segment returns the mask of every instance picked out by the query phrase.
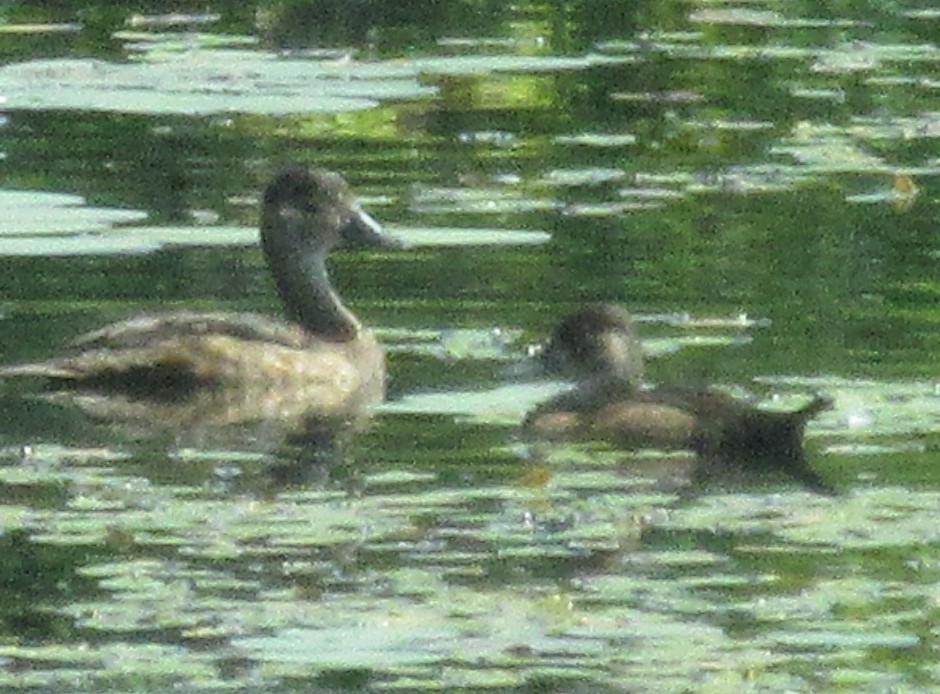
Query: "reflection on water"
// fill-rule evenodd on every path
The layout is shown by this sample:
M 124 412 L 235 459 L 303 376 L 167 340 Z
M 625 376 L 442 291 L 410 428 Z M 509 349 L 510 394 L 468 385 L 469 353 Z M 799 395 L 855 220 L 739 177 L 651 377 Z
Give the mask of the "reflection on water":
M 916 5 L 870 8 L 716 7 L 701 3 L 357 3 L 211 3 L 196 17 L 95 9 L 12 8 L 5 43 L 1 222 L 3 362 L 43 358 L 76 334 L 130 314 L 177 309 L 279 312 L 254 242 L 256 198 L 264 179 L 289 159 L 343 171 L 380 219 L 418 244 L 408 254 L 337 258 L 335 281 L 388 348 L 390 398 L 365 426 L 333 438 L 304 418 L 302 401 L 275 418 L 207 421 L 210 403 L 137 417 L 127 402 L 89 416 L 76 406 L 39 397 L 36 384 L 0 383 L 0 516 L 2 520 L 1 687 L 38 691 L 166 690 L 497 691 L 928 691 L 939 685 L 931 636 L 935 627 L 938 404 L 934 355 L 940 347 L 936 325 L 937 12 Z M 520 381 L 506 370 L 567 311 L 587 300 L 618 301 L 644 317 L 652 382 L 716 383 L 786 410 L 799 393 L 824 391 L 836 404 L 807 427 L 808 462 L 846 492 L 835 498 L 818 497 L 777 478 L 711 486 L 692 499 L 677 493 L 695 461 L 685 454 L 522 443 L 517 428 L 523 413 L 563 385 Z

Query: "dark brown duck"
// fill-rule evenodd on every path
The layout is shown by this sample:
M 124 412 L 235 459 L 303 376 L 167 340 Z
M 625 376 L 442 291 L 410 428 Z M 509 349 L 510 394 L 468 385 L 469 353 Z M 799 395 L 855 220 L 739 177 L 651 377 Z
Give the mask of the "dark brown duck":
M 673 386 L 643 387 L 643 353 L 628 312 L 616 305 L 590 304 L 563 319 L 540 354 L 541 364 L 551 373 L 575 380 L 575 387 L 540 405 L 526 417 L 525 428 L 529 434 L 542 438 L 605 440 L 622 448 L 688 449 L 696 452 L 703 460 L 702 470 L 719 461 L 726 468 L 783 470 L 816 492 L 832 493 L 832 488 L 807 465 L 802 447 L 806 422 L 832 404 L 827 398 L 817 395 L 805 406 L 793 412 L 768 411 L 716 389 Z
M 265 189 L 261 207 L 260 236 L 264 256 L 286 310 L 286 322 L 254 314 L 218 312 L 186 312 L 136 317 L 79 337 L 64 355 L 45 361 L 0 368 L 0 376 L 40 376 L 51 380 L 58 387 L 116 392 L 142 398 L 174 399 L 208 389 L 240 388 L 251 392 L 258 384 L 268 391 L 301 388 L 304 402 L 326 415 L 341 414 L 384 397 L 385 360 L 374 335 L 345 307 L 330 282 L 325 259 L 334 246 L 397 246 L 362 208 L 340 175 L 299 165 L 282 170 Z

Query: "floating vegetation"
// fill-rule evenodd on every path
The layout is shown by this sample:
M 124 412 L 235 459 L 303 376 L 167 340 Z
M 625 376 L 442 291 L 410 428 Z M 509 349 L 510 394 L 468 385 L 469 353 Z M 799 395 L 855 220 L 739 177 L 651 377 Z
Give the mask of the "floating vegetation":
M 213 24 L 221 20 L 222 16 L 216 13 L 194 14 L 177 13 L 158 15 L 149 15 L 137 13 L 128 17 L 125 23 L 129 26 L 150 28 L 157 27 L 200 26 Z
M 256 37 L 195 32 L 176 33 L 172 32 L 161 33 L 149 31 L 124 30 L 113 33 L 113 37 L 124 42 L 126 50 L 133 52 L 143 59 L 154 62 L 167 55 L 178 53 L 189 53 L 212 49 L 220 49 L 232 47 L 246 47 L 257 46 L 259 41 Z M 339 56 L 331 55 L 318 55 L 315 57 L 347 57 L 345 52 Z
M 755 194 L 791 190 L 794 186 L 803 181 L 810 172 L 793 166 L 777 166 L 760 164 L 752 166 L 737 166 L 724 171 L 712 172 L 691 179 L 685 188 L 688 193 L 711 193 L 715 192 L 743 194 Z
M 688 18 L 691 22 L 711 24 L 729 24 L 772 27 L 784 27 L 786 21 L 783 15 L 777 12 L 744 8 L 711 8 L 696 10 L 690 13 Z
M 813 60 L 818 53 L 817 49 L 800 46 L 781 44 L 741 45 L 728 45 L 722 44 L 702 46 L 684 43 L 656 47 L 673 57 L 690 60 L 711 61 L 801 61 Z
M 712 24 L 723 24 L 749 26 L 785 28 L 848 28 L 862 25 L 865 23 L 854 20 L 826 18 L 789 18 L 778 12 L 766 10 L 759 10 L 740 7 L 736 8 L 717 8 L 697 9 L 689 14 L 689 21 L 697 23 Z
M 468 359 L 505 360 L 514 358 L 511 347 L 521 336 L 521 331 L 515 330 L 491 329 L 487 330 L 450 328 L 441 332 L 438 342 L 441 349 L 440 356 L 447 359 Z
M 24 35 L 41 34 L 70 33 L 74 33 L 80 31 L 82 26 L 76 23 L 49 23 L 21 24 L 9 23 L 7 24 L 0 24 L 0 34 L 20 34 Z
M 279 59 L 274 55 L 232 50 L 212 50 L 194 54 L 176 51 L 153 61 L 119 64 L 93 60 L 55 59 L 8 65 L 0 68 L 0 88 L 6 95 L 8 109 L 80 109 L 155 114 L 179 114 L 200 115 L 229 112 L 280 115 L 296 113 L 333 113 L 373 108 L 383 99 L 416 98 L 433 94 L 433 89 L 419 85 L 413 76 L 409 78 L 363 76 L 356 79 L 343 65 L 327 61 Z
M 940 112 L 924 112 L 915 117 L 907 117 L 899 116 L 891 118 L 856 118 L 847 129 L 848 134 L 861 139 L 903 141 L 922 138 L 937 139 L 940 135 Z
M 701 129 L 736 132 L 756 132 L 776 129 L 777 125 L 773 122 L 763 121 L 737 120 L 723 120 L 718 119 L 709 121 L 702 121 L 690 120 L 685 122 L 686 126 Z
M 511 424 L 520 422 L 524 414 L 538 403 L 558 393 L 569 386 L 558 382 L 540 382 L 536 383 L 513 384 L 487 390 L 433 392 L 409 394 L 393 402 L 385 403 L 378 409 L 382 412 L 393 413 L 462 415 L 482 421 L 506 422 Z
M 843 89 L 836 87 L 829 88 L 817 87 L 806 87 L 795 85 L 790 88 L 791 95 L 797 98 L 821 100 L 827 100 L 839 104 L 844 103 L 847 95 Z
M 98 232 L 109 229 L 114 225 L 140 221 L 146 218 L 146 213 L 135 210 L 89 207 L 81 196 L 35 191 L 18 191 L 0 190 L 0 208 L 4 212 L 0 219 L 0 243 L 12 237 L 31 237 Z
M 393 227 L 389 229 L 391 235 L 410 245 L 418 246 L 523 245 L 541 244 L 550 240 L 551 236 L 548 232 L 491 228 L 449 227 Z
M 771 147 L 771 153 L 789 155 L 810 172 L 823 173 L 861 171 L 872 172 L 888 172 L 889 165 L 881 158 L 863 151 L 843 130 L 825 125 L 818 125 L 805 122 L 798 124 L 791 137 L 784 140 L 782 144 Z
M 463 143 L 473 144 L 477 145 L 482 144 L 487 144 L 503 148 L 512 146 L 518 139 L 516 134 L 503 131 L 480 131 L 476 132 L 463 132 L 459 134 L 458 140 Z
M 696 317 L 686 311 L 660 314 L 634 314 L 633 319 L 637 322 L 654 323 L 693 329 L 740 329 L 771 326 L 772 320 L 765 318 L 754 318 L 745 313 L 727 317 Z
M 559 135 L 554 138 L 555 143 L 563 145 L 573 145 L 603 148 L 615 148 L 633 145 L 636 143 L 636 136 L 629 134 L 584 133 L 575 135 Z
M 632 188 L 622 188 L 617 193 L 622 197 L 642 201 L 660 201 L 664 202 L 681 199 L 687 196 L 683 191 L 667 188 L 639 187 Z
M 937 541 L 938 535 L 935 521 L 935 510 L 940 499 L 939 494 L 898 488 L 884 488 L 860 491 L 837 501 L 821 497 L 806 496 L 797 503 L 795 498 L 782 496 L 770 502 L 751 496 L 724 495 L 705 498 L 694 506 L 684 510 L 663 523 L 667 527 L 699 528 L 720 527 L 756 530 L 772 511 L 779 517 L 774 532 L 784 541 L 823 551 L 828 548 L 873 548 L 885 546 L 914 546 Z M 820 527 L 820 516 L 826 518 L 824 527 Z M 749 553 L 758 553 L 757 548 L 751 548 Z M 835 503 L 837 508 L 827 508 Z
M 702 94 L 692 91 L 665 91 L 661 92 L 612 92 L 610 95 L 611 100 L 618 102 L 642 102 L 675 104 L 688 104 L 701 102 L 706 99 Z
M 270 115 L 306 113 L 337 113 L 371 108 L 386 100 L 418 99 L 436 94 L 436 87 L 425 85 L 426 77 L 489 74 L 493 72 L 530 73 L 577 70 L 597 65 L 624 62 L 624 58 L 593 55 L 574 57 L 502 55 L 415 58 L 373 62 L 357 61 L 347 54 L 339 59 L 324 59 L 311 55 L 284 56 L 259 50 L 241 50 L 230 46 L 258 43 L 254 37 L 178 34 L 122 33 L 117 37 L 138 42 L 130 46 L 139 53 L 128 63 L 62 58 L 10 64 L 0 67 L 0 90 L 6 95 L 8 109 L 80 109 L 152 114 L 190 114 L 236 113 Z
M 182 226 L 134 226 L 148 216 L 143 211 L 87 207 L 80 196 L 29 191 L 0 191 L 0 209 L 9 210 L 0 220 L 0 256 L 41 256 L 104 255 L 152 252 L 168 246 L 228 246 L 252 245 L 258 242 L 258 230 L 252 227 L 214 225 Z M 412 246 L 523 245 L 544 243 L 551 238 L 546 232 L 477 228 L 441 227 L 409 227 L 393 230 L 393 235 Z
M 854 41 L 842 45 L 834 49 L 819 51 L 811 68 L 813 72 L 821 73 L 840 74 L 871 71 L 877 68 L 881 62 L 899 63 L 936 62 L 940 59 L 940 48 L 931 44 L 910 45 Z
M 415 212 L 423 214 L 460 213 L 469 214 L 496 214 L 517 213 L 558 208 L 561 204 L 546 198 L 525 197 L 522 192 L 502 189 L 472 188 L 445 188 L 423 187 L 413 196 L 412 207 Z
M 548 172 L 542 177 L 541 182 L 551 186 L 567 187 L 580 186 L 593 186 L 605 183 L 616 182 L 624 179 L 627 175 L 622 169 L 604 168 L 590 168 L 588 169 L 555 169 Z
M 940 9 L 936 8 L 927 8 L 921 9 L 900 10 L 898 15 L 912 19 L 925 20 L 931 21 L 940 19 Z
M 490 49 L 513 50 L 537 48 L 544 48 L 545 39 L 541 37 L 443 37 L 437 40 L 437 45 L 446 48 L 475 49 Z
M 380 333 L 386 340 L 396 342 L 388 348 L 393 351 L 430 356 L 442 360 L 456 360 L 463 359 L 507 361 L 518 358 L 514 345 L 521 336 L 521 331 L 497 328 L 489 329 L 470 329 L 448 328 L 441 330 L 407 331 L 384 330 Z
M 252 245 L 258 242 L 258 232 L 255 228 L 218 226 L 196 227 L 135 227 L 106 228 L 97 232 L 79 233 L 58 236 L 49 234 L 33 235 L 0 236 L 0 256 L 47 256 L 102 255 L 148 253 L 169 246 L 223 246 Z
M 841 74 L 872 71 L 879 65 L 879 58 L 870 50 L 870 46 L 862 44 L 853 44 L 838 50 L 827 51 L 820 53 L 812 67 L 813 71 L 818 73 Z
M 616 217 L 628 212 L 635 211 L 656 209 L 663 206 L 664 202 L 651 199 L 646 199 L 629 202 L 587 203 L 574 203 L 566 205 L 562 211 L 565 216 L 578 217 Z

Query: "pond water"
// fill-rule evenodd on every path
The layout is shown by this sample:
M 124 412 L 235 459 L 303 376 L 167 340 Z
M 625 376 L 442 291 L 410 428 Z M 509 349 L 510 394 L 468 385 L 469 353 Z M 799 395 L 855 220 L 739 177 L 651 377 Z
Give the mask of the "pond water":
M 280 307 L 255 244 L 259 190 L 278 167 L 293 160 L 340 171 L 407 250 L 336 255 L 332 274 L 343 295 L 388 348 L 389 394 L 370 424 L 328 445 L 290 416 L 218 427 L 206 412 L 104 417 L 89 403 L 61 402 L 29 379 L 0 383 L 0 581 L 0 688 L 11 691 L 474 691 L 512 692 L 935 691 L 940 684 L 937 620 L 940 615 L 940 461 L 938 173 L 940 169 L 940 13 L 929 3 L 624 2 L 487 3 L 447 3 L 202 3 L 194 15 L 58 4 L 59 14 L 8 8 L 0 80 L 0 292 L 3 363 L 43 358 L 81 332 L 135 313 L 184 308 L 279 313 Z M 844 493 L 820 497 L 784 479 L 720 480 L 690 496 L 682 492 L 690 456 L 523 442 L 517 429 L 525 412 L 564 384 L 526 379 L 515 367 L 561 316 L 587 300 L 620 302 L 637 314 L 654 381 L 715 383 L 787 410 L 824 391 L 835 401 L 806 431 L 809 463 Z

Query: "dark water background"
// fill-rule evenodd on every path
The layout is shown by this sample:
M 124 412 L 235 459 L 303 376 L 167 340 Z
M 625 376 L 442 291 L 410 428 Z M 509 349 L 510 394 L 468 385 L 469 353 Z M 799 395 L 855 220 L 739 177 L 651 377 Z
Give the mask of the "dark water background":
M 3 383 L 0 392 L 0 686 L 11 691 L 484 691 L 507 692 L 933 691 L 937 688 L 940 482 L 937 312 L 940 14 L 930 3 L 689 2 L 395 3 L 202 3 L 175 17 L 181 4 L 8 6 L 0 49 L 0 269 L 2 356 L 5 363 L 43 357 L 80 332 L 137 312 L 181 308 L 280 311 L 254 239 L 257 193 L 277 167 L 294 160 L 339 170 L 392 232 L 416 243 L 405 252 L 337 256 L 333 276 L 349 303 L 389 346 L 389 402 L 338 456 L 316 450 L 278 423 L 195 434 L 178 423 L 107 424 L 37 395 L 37 382 Z M 650 379 L 719 383 L 788 408 L 823 390 L 836 402 L 807 432 L 811 464 L 846 493 L 835 499 L 817 497 L 781 479 L 712 489 L 682 504 L 669 481 L 687 459 L 582 446 L 533 451 L 518 441 L 517 426 L 526 408 L 548 392 L 543 384 L 518 383 L 511 368 L 562 314 L 587 300 L 620 301 L 637 314 L 654 359 Z

